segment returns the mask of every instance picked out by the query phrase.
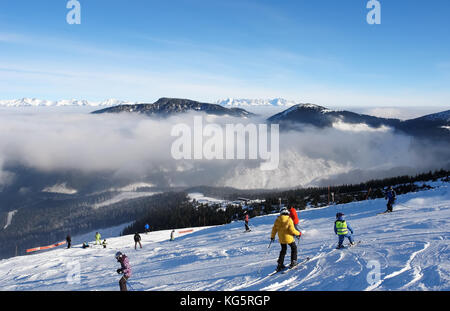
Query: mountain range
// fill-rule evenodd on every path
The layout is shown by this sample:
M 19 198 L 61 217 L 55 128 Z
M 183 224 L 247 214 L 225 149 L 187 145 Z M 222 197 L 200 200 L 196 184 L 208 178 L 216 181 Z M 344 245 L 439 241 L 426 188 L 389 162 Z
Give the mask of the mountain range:
M 249 118 L 256 115 L 243 108 L 266 107 L 286 109 L 268 118 L 266 122 L 279 123 L 282 130 L 300 130 L 306 126 L 312 126 L 320 128 L 334 127 L 341 128 L 349 128 L 361 125 L 365 126 L 370 130 L 381 130 L 389 128 L 414 136 L 450 139 L 450 110 L 432 114 L 409 120 L 403 120 L 379 117 L 342 110 L 333 110 L 313 104 L 301 104 L 281 98 L 269 99 L 235 99 L 231 98 L 219 100 L 214 103 L 205 103 L 187 99 L 171 98 L 161 98 L 154 103 L 141 103 L 112 99 L 103 101 L 73 100 L 61 100 L 55 101 L 32 98 L 23 98 L 12 100 L 0 100 L 0 107 L 95 107 L 104 108 L 91 113 L 97 114 L 106 113 L 138 113 L 150 116 L 165 117 L 175 114 L 189 112 L 203 112 L 211 115 L 241 117 Z
M 116 99 L 110 99 L 103 101 L 93 101 L 70 99 L 72 100 L 61 100 L 55 101 L 38 99 L 34 98 L 21 98 L 23 99 L 4 100 L 0 100 L 0 107 L 63 107 L 67 106 L 82 107 L 110 107 L 125 104 L 134 104 L 134 102 L 129 102 Z
M 226 115 L 236 117 L 252 117 L 254 114 L 243 109 L 239 108 L 227 108 L 217 104 L 203 103 L 187 99 L 167 98 L 161 98 L 153 104 L 130 104 L 132 105 L 125 104 L 99 110 L 92 112 L 93 114 L 110 113 L 124 113 L 122 112 L 144 114 L 149 116 L 166 117 L 174 114 L 190 112 L 204 112 L 208 114 L 222 116 Z
M 311 126 L 319 128 L 333 127 L 343 129 L 357 129 L 362 127 L 367 130 L 384 130 L 393 129 L 413 136 L 450 139 L 450 110 L 428 115 L 413 119 L 407 120 L 402 120 L 391 118 L 385 118 L 362 114 L 344 110 L 333 110 L 320 106 L 312 104 L 295 104 L 287 109 L 268 118 L 266 121 L 270 123 L 279 123 L 282 130 L 301 130 L 306 126 Z M 166 117 L 175 114 L 189 112 L 203 112 L 209 114 L 222 116 L 226 115 L 246 118 L 255 116 L 254 114 L 242 108 L 233 108 L 233 100 L 227 103 L 215 104 L 203 103 L 187 99 L 167 98 L 162 98 L 152 104 L 123 104 L 91 112 L 95 114 L 108 113 L 135 113 L 144 114 L 151 116 Z M 247 105 L 251 105 L 250 101 Z
M 312 126 L 320 128 L 333 127 L 342 128 L 342 125 L 356 126 L 361 125 L 367 126 L 368 129 L 379 130 L 390 128 L 415 136 L 434 138 L 441 138 L 450 139 L 450 110 L 432 114 L 409 120 L 404 120 L 378 117 L 342 110 L 343 111 L 331 110 L 321 106 L 310 104 L 298 104 L 284 111 L 274 115 L 266 120 L 271 123 L 279 123 L 282 129 L 297 129 L 301 130 L 303 126 Z

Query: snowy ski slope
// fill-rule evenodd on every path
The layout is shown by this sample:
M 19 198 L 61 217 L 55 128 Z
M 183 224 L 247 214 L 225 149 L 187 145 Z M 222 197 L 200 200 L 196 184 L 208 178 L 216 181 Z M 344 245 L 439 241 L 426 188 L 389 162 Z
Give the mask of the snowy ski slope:
M 174 242 L 168 241 L 170 230 L 142 234 L 143 249 L 134 250 L 133 235 L 108 239 L 108 249 L 97 247 L 82 250 L 78 244 L 71 249 L 62 248 L 44 253 L 12 258 L 0 261 L 0 290 L 75 290 L 90 291 L 119 290 L 118 281 L 120 277 L 116 272 L 119 265 L 114 258 L 115 251 L 120 250 L 129 256 L 133 271 L 130 283 L 132 290 L 166 291 L 257 290 L 275 291 L 322 290 L 450 290 L 450 195 L 447 183 L 441 183 L 436 189 L 398 196 L 395 212 L 391 214 L 375 215 L 385 210 L 386 201 L 381 199 L 308 210 L 299 213 L 304 234 L 299 245 L 299 261 L 308 256 L 312 259 L 296 270 L 268 277 L 275 267 L 280 247 L 277 241 L 269 247 L 271 227 L 277 215 L 262 216 L 250 219 L 252 231 L 244 234 L 243 221 L 215 227 L 195 228 L 193 233 L 177 234 Z M 355 231 L 355 241 L 362 241 L 358 246 L 342 250 L 336 250 L 337 239 L 333 230 L 336 211 L 342 211 Z M 288 264 L 290 254 L 289 250 L 285 260 Z

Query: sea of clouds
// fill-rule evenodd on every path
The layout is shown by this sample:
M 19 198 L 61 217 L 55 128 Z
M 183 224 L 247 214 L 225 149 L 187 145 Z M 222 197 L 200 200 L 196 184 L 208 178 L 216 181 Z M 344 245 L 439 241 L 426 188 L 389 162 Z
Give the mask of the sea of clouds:
M 337 176 L 351 176 L 357 171 L 364 171 L 364 179 L 386 175 L 395 175 L 397 169 L 402 168 L 415 172 L 446 166 L 448 157 L 448 147 L 414 140 L 408 136 L 397 133 L 386 127 L 375 130 L 363 125 L 338 124 L 334 127 L 325 129 L 305 128 L 301 132 L 291 131 L 279 133 L 279 164 L 277 170 L 261 171 L 260 160 L 175 160 L 171 154 L 171 147 L 176 138 L 170 135 L 174 125 L 182 123 L 192 126 L 194 114 L 180 115 L 162 119 L 153 119 L 142 115 L 126 114 L 91 114 L 84 111 L 8 109 L 1 109 L 0 114 L 0 188 L 13 184 L 16 176 L 12 167 L 25 167 L 44 172 L 56 172 L 64 170 L 78 171 L 80 174 L 110 172 L 136 182 L 148 182 L 173 186 L 189 186 L 202 185 L 227 186 L 244 189 L 281 188 L 316 185 L 327 179 L 332 179 Z M 254 119 L 219 118 L 210 116 L 204 118 L 205 124 L 214 123 L 223 126 L 230 123 L 261 123 L 265 121 L 261 116 Z M 43 189 L 53 185 L 42 185 Z M 354 182 L 361 182 L 355 177 Z M 67 187 L 71 186 L 67 179 Z

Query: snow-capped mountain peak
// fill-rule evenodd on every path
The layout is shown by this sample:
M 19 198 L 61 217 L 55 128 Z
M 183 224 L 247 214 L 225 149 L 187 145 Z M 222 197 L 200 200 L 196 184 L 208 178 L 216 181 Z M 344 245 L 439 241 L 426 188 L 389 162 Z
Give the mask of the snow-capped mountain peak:
M 255 106 L 278 107 L 289 107 L 297 104 L 296 102 L 288 100 L 282 98 L 266 99 L 238 99 L 229 98 L 225 99 L 219 100 L 215 103 L 227 107 L 242 107 Z
M 34 98 L 21 98 L 23 99 L 4 100 L 0 100 L 0 107 L 62 107 L 66 106 L 85 107 L 109 107 L 126 104 L 130 104 L 130 102 L 120 100 L 116 99 L 110 99 L 103 101 L 93 101 L 72 99 L 68 100 L 59 100 L 55 101 L 38 99 Z

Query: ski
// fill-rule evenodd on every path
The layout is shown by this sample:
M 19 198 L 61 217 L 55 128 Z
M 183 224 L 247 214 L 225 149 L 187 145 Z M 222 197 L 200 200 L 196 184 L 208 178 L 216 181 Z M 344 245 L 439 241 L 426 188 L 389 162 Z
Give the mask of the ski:
M 294 270 L 298 268 L 300 266 L 304 264 L 310 260 L 310 257 L 307 257 L 307 258 L 300 262 L 295 266 L 291 268 L 288 267 L 280 272 L 282 272 L 282 274 L 285 274 L 292 270 Z
M 394 212 L 395 211 L 386 211 L 378 213 L 377 214 L 377 215 L 386 214 Z
M 352 246 L 352 244 L 347 245 L 347 247 L 354 247 L 360 244 L 362 241 L 359 241 L 355 242 Z
M 352 244 L 343 245 L 340 247 L 336 247 L 336 249 L 344 249 L 354 247 L 360 244 L 363 241 L 359 241 L 355 242 L 352 246 Z

